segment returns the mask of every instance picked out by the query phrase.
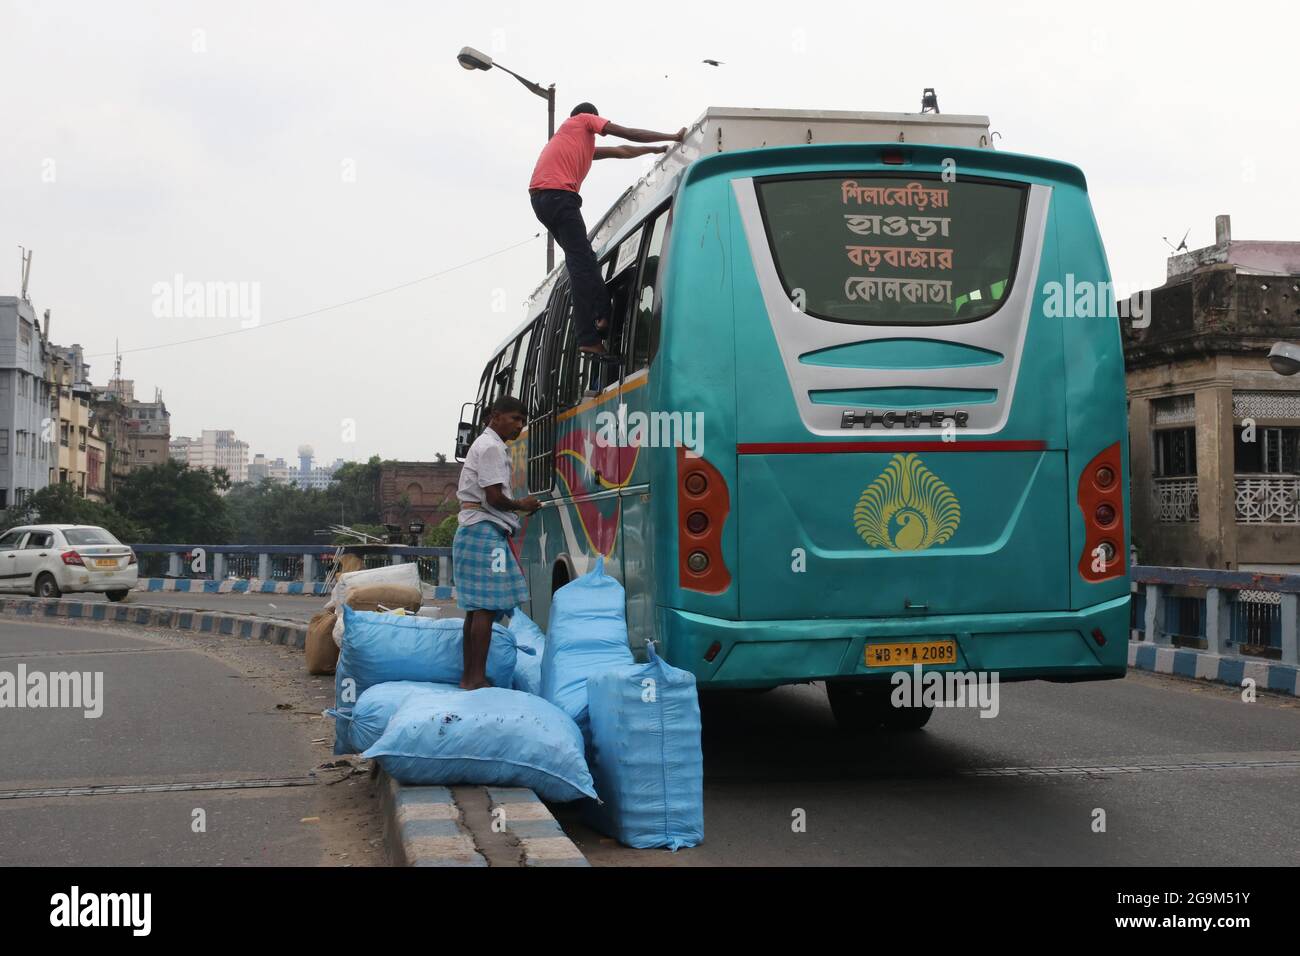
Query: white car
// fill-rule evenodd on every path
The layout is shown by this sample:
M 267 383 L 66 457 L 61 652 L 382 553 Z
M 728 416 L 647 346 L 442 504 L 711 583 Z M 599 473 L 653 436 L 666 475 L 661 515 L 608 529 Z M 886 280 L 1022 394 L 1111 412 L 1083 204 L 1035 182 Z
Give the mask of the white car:
M 138 565 L 135 553 L 103 528 L 84 525 L 46 524 L 15 527 L 0 535 L 0 591 L 25 593 L 47 598 L 56 598 L 65 592 L 102 592 L 112 601 L 122 601 L 138 581 Z

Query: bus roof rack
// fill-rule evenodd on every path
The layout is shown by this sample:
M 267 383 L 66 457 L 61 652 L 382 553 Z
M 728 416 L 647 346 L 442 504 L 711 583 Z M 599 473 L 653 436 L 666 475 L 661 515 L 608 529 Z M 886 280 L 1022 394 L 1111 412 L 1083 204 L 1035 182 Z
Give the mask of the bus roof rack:
M 589 231 L 589 238 L 598 250 L 639 214 L 659 204 L 675 184 L 681 171 L 697 160 L 716 153 L 768 147 L 836 143 L 902 143 L 991 149 L 990 120 L 983 115 L 787 109 L 711 106 L 689 127 L 684 141 L 661 156 L 641 179 L 631 185 Z M 529 296 L 529 311 L 533 311 L 539 293 L 549 295 L 556 273 L 550 273 Z

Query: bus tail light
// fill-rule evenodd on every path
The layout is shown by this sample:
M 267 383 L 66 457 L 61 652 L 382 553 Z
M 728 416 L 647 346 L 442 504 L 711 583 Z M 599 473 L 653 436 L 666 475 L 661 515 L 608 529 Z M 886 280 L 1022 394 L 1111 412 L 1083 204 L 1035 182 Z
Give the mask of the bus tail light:
M 720 471 L 702 458 L 687 457 L 685 448 L 677 448 L 678 495 L 678 545 L 679 583 L 684 589 L 713 594 L 722 593 L 730 587 L 731 576 L 723 561 L 721 536 L 724 522 L 730 508 L 728 489 Z
M 1083 515 L 1085 530 L 1085 545 L 1079 560 L 1079 573 L 1086 581 L 1094 583 L 1121 576 L 1125 573 L 1125 557 L 1122 552 L 1124 537 L 1123 490 L 1120 441 L 1100 452 L 1084 469 L 1079 480 L 1078 503 Z

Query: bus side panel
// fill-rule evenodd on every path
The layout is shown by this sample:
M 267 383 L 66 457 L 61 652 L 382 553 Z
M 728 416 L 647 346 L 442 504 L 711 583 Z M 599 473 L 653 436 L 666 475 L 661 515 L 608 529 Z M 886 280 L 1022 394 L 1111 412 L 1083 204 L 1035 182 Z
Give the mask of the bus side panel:
M 1077 314 L 1090 310 L 1069 307 L 1062 320 L 1065 351 L 1069 462 L 1068 485 L 1070 492 L 1069 524 L 1072 564 L 1070 608 L 1080 609 L 1129 595 L 1130 587 L 1128 575 L 1130 507 L 1126 391 L 1121 337 L 1118 320 L 1109 313 L 1096 295 L 1098 306 L 1091 315 Z M 1124 533 L 1117 543 L 1122 573 L 1095 583 L 1085 580 L 1077 567 L 1088 544 L 1083 515 L 1077 495 L 1085 471 L 1094 458 L 1118 442 Z M 1111 278 L 1089 199 L 1082 189 L 1062 185 L 1056 189 L 1055 216 L 1062 274 L 1056 277 L 1068 290 L 1070 274 L 1076 289 L 1086 288 L 1081 283 L 1095 284 L 1095 288 L 1107 288 Z M 1107 634 L 1121 667 L 1124 665 L 1125 633 Z
M 677 196 L 666 261 L 659 348 L 652 362 L 646 409 L 695 415 L 702 424 L 701 458 L 715 470 L 730 495 L 731 510 L 722 523 L 720 555 L 731 582 L 716 594 L 683 586 L 685 574 L 679 563 L 679 459 L 675 448 L 650 449 L 650 478 L 653 490 L 650 506 L 658 605 L 723 618 L 734 618 L 738 615 L 737 491 L 736 446 L 737 387 L 735 378 L 730 227 L 733 205 L 726 178 L 712 177 L 684 184 Z M 677 664 L 670 636 L 666 636 L 668 658 Z

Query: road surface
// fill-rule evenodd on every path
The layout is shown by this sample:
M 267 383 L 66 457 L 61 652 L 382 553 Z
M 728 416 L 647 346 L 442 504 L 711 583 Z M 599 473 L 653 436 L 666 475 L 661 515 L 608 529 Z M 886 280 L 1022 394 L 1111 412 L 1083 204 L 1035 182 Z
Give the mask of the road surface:
M 303 670 L 301 652 L 275 645 L 174 632 L 136 630 L 87 624 L 70 626 L 0 617 L 0 672 L 85 672 L 102 674 L 102 715 L 87 718 L 85 708 L 0 708 L 0 865 L 269 865 L 372 864 L 384 862 L 378 818 L 368 780 L 335 770 L 311 771 L 331 758 L 332 728 L 318 713 L 332 701 L 332 678 L 311 678 Z M 75 787 L 120 786 L 121 793 L 76 793 Z M 235 784 L 229 789 L 205 789 L 216 782 Z
M 849 738 L 836 731 L 821 684 L 782 688 L 769 692 L 705 696 L 703 708 L 705 763 L 705 843 L 680 852 L 629 850 L 583 826 L 573 806 L 553 808 L 568 833 L 595 865 L 972 865 L 1297 865 L 1300 854 L 1300 706 L 1294 699 L 1262 696 L 1248 705 L 1234 689 L 1132 671 L 1124 680 L 1072 685 L 1034 682 L 1002 685 L 1000 715 L 982 719 L 975 710 L 938 710 L 925 730 L 909 734 Z M 1185 768 L 1034 773 L 1049 768 L 1171 767 Z M 991 768 L 1021 768 L 1018 772 L 994 777 L 975 775 Z M 1098 810 L 1104 811 L 1105 832 L 1093 832 Z

